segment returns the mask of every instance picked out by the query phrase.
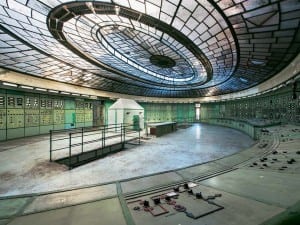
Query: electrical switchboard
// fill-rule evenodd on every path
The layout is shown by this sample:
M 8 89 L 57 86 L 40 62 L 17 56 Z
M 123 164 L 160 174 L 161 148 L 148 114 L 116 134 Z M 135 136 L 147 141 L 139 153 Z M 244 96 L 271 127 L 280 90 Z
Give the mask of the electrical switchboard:
M 76 101 L 76 109 L 75 107 L 76 112 L 75 110 L 76 116 L 76 123 L 84 123 L 85 121 L 85 108 L 84 110 L 85 106 L 84 101 Z
M 82 101 L 76 101 L 75 104 L 75 108 L 78 109 L 84 109 L 85 107 L 85 103 L 82 99 Z
M 0 129 L 5 129 L 6 127 L 6 112 L 5 97 L 4 95 L 0 95 Z
M 6 127 L 6 109 L 4 109 L 0 108 L 0 129 L 5 129 Z
M 41 109 L 46 108 L 46 98 L 45 100 L 44 98 L 40 100 L 40 107 Z
M 65 117 L 64 104 L 64 100 L 62 99 L 54 99 L 53 102 L 53 109 L 54 107 L 53 114 L 53 123 L 57 125 L 58 124 L 64 124 L 65 122 Z
M 34 127 L 39 126 L 40 115 L 39 108 L 39 97 L 37 96 L 25 96 L 25 127 Z
M 65 99 L 59 96 L 52 96 L 29 93 L 22 93 L 18 91 L 6 90 L 0 89 L 0 126 L 1 134 L 0 140 L 4 140 L 11 138 L 34 135 L 48 132 L 51 127 L 56 127 L 56 129 L 75 127 L 75 122 L 80 126 L 91 126 L 93 121 L 93 102 L 84 100 L 72 99 L 71 98 Z
M 145 111 L 145 121 L 151 122 L 168 121 L 176 121 L 180 122 L 185 121 L 191 121 L 194 117 L 195 119 L 195 105 L 193 104 L 186 104 L 188 103 L 180 104 L 182 103 L 174 104 L 169 104 L 149 103 L 141 103 L 141 104 Z
M 257 97 L 240 100 L 229 101 L 222 103 L 205 103 L 201 105 L 201 113 L 202 119 L 211 118 L 229 118 L 231 117 L 243 119 L 265 119 L 283 122 L 293 122 L 300 123 L 300 95 L 296 93 L 300 93 L 300 90 L 293 90 L 291 86 L 288 86 L 273 92 Z M 217 107 L 225 104 L 225 111 L 220 109 L 222 107 Z
M 85 121 L 85 117 L 84 110 L 76 110 L 76 123 L 83 123 Z
M 40 125 L 44 126 L 45 125 L 52 125 L 53 123 L 53 100 L 49 98 L 43 97 L 40 100 Z
M 35 109 L 39 109 L 39 97 L 37 96 L 25 96 L 25 108 Z
M 24 109 L 7 109 L 7 128 L 19 128 L 24 127 Z
M 56 109 L 64 109 L 64 100 L 62 99 L 54 99 L 53 102 L 53 108 Z
M 6 108 L 5 105 L 5 96 L 4 95 L 0 95 L 0 108 Z
M 93 104 L 90 102 L 85 102 L 84 115 L 84 121 L 87 122 L 92 122 L 93 120 Z
M 40 111 L 35 109 L 26 109 L 25 112 L 25 127 L 34 127 L 39 126 L 40 120 Z
M 6 117 L 7 124 L 7 128 L 19 128 L 24 127 L 24 97 L 19 95 L 7 95 L 7 119 Z
M 23 96 L 15 95 L 7 95 L 7 108 L 24 108 L 24 98 Z
M 39 110 L 35 109 L 26 109 L 25 112 L 25 127 L 28 127 L 39 126 L 39 118 L 40 120 Z
M 55 109 L 53 112 L 53 120 L 54 124 L 64 124 L 65 122 L 65 114 L 64 110 L 60 109 Z
M 41 109 L 40 112 L 40 125 L 51 125 L 53 121 L 53 110 L 45 109 Z

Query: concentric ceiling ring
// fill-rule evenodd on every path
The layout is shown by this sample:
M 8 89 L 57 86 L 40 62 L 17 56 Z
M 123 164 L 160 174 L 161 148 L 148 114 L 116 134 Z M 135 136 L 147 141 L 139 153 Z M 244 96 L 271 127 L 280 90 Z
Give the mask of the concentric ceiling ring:
M 0 42 L 1 48 L 0 67 L 39 77 L 121 94 L 161 97 L 196 97 L 218 95 L 240 91 L 255 86 L 281 72 L 299 53 L 300 34 L 299 21 L 300 4 L 298 0 L 280 1 L 272 1 L 182 0 L 178 1 L 168 0 L 159 1 L 147 0 L 106 0 L 84 1 L 80 0 L 68 1 L 49 0 L 45 1 L 29 0 L 25 1 L 12 0 L 0 2 Z M 153 65 L 150 60 L 151 55 L 167 56 L 176 62 L 175 67 L 163 68 Z M 148 52 L 137 49 L 129 52 L 127 48 L 137 47 L 137 43 L 147 50 L 149 46 L 160 50 Z M 112 31 L 114 26 L 125 30 L 121 32 L 111 32 L 107 35 L 101 36 L 101 32 L 107 29 Z M 202 61 L 195 57 L 197 49 L 206 57 Z M 54 11 L 59 11 L 51 24 L 49 18 Z M 132 36 L 136 44 L 129 45 Z M 105 41 L 111 44 L 103 48 Z M 115 11 L 119 7 L 119 16 Z M 158 39 L 158 45 L 153 44 Z M 208 73 L 207 64 L 211 73 Z M 116 53 L 111 54 L 110 49 Z
M 159 86 L 182 89 L 186 89 L 187 85 L 198 88 L 212 79 L 212 66 L 208 59 L 196 45 L 187 37 L 172 27 L 155 18 L 121 6 L 116 16 L 116 5 L 96 2 L 87 4 L 78 2 L 59 6 L 51 11 L 49 15 L 48 26 L 53 36 L 79 56 L 96 65 L 118 74 L 132 79 Z M 103 30 L 103 27 L 128 26 L 128 24 L 132 24 L 132 29 L 143 32 L 147 30 L 149 35 L 155 37 L 158 41 L 158 48 L 162 46 L 168 46 L 167 52 L 162 54 L 158 51 L 149 53 L 152 55 L 161 55 L 167 58 L 179 65 L 176 60 L 169 56 L 170 49 L 182 58 L 183 55 L 185 61 L 180 68 L 171 67 L 167 70 L 163 71 L 161 65 L 153 72 L 153 64 L 150 60 L 151 56 L 147 57 L 148 62 L 152 64 L 152 68 L 149 69 L 150 65 L 146 63 L 141 63 L 142 60 L 135 60 L 141 65 L 135 65 L 135 62 L 129 62 L 129 59 L 119 53 L 119 48 L 113 46 L 107 41 L 100 46 L 95 41 L 95 37 L 99 38 L 99 30 Z M 124 64 L 120 63 L 120 59 L 116 64 L 116 58 L 123 59 L 124 63 L 132 65 L 131 71 L 126 70 L 122 72 L 122 68 L 126 68 Z M 105 53 L 103 49 L 111 49 L 110 54 L 113 53 L 113 57 L 107 55 L 107 51 Z M 85 45 L 79 43 L 77 40 L 85 38 Z M 110 21 L 106 21 L 101 17 L 107 17 L 108 14 Z M 138 43 L 139 47 L 145 49 L 142 43 Z M 79 31 L 78 26 L 83 27 L 85 24 L 85 28 Z M 150 33 L 150 29 L 155 30 Z M 102 36 L 100 41 L 104 41 Z M 106 55 L 102 58 L 101 54 Z M 129 21 L 127 24 L 123 21 Z
M 126 66 L 128 64 L 142 71 L 151 75 L 150 78 L 147 74 L 145 78 L 148 76 L 150 81 L 153 81 L 153 78 L 167 81 L 176 82 L 176 83 L 194 80 L 196 83 L 196 79 L 198 73 L 198 82 L 200 82 L 206 78 L 206 73 L 204 70 L 203 66 L 193 66 L 190 59 L 186 59 L 177 46 L 175 49 L 162 42 L 153 32 L 148 34 L 145 28 L 134 29 L 134 27 L 121 25 L 118 23 L 111 25 L 106 25 L 98 29 L 96 33 L 97 33 L 98 42 L 102 44 L 103 47 L 115 57 L 127 64 L 121 66 Z M 163 67 L 155 65 L 151 62 L 151 57 L 154 55 L 161 55 L 161 60 L 168 59 L 178 65 L 175 67 Z M 97 54 L 101 49 L 95 49 L 98 43 L 91 43 L 89 50 L 89 52 L 94 52 L 94 56 L 101 62 L 106 61 L 108 57 Z M 107 61 L 107 64 L 113 67 L 117 66 Z M 120 66 L 118 70 L 123 70 Z M 192 60 L 196 61 L 195 56 Z M 91 32 L 93 36 L 93 29 Z

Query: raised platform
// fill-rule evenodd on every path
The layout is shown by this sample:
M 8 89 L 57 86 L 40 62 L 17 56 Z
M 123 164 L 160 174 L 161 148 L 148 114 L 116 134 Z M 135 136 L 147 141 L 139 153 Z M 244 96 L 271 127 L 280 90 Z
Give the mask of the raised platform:
M 122 143 L 118 143 L 109 145 L 102 148 L 91 150 L 89 151 L 71 155 L 70 157 L 66 157 L 55 160 L 55 162 L 68 166 L 69 170 L 79 166 L 89 163 L 93 161 L 104 157 L 110 154 L 113 154 L 118 152 L 124 150 L 125 142 Z
M 159 137 L 172 132 L 176 131 L 176 122 L 162 122 L 158 123 L 147 123 L 146 126 L 147 136 L 150 132 L 151 135 L 155 135 L 155 136 Z
M 84 128 L 69 130 L 50 130 L 50 162 L 54 162 L 65 165 L 70 169 L 77 167 L 117 152 L 124 150 L 125 144 L 131 143 L 132 145 L 135 140 L 140 145 L 140 130 L 134 131 L 132 125 L 116 124 L 112 125 L 108 125 L 97 127 Z

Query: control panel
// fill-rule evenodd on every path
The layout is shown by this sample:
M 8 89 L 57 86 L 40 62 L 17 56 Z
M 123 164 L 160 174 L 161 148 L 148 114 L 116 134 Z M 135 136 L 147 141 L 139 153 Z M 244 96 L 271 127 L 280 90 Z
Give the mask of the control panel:
M 0 129 L 5 129 L 6 127 L 6 103 L 5 99 L 6 100 L 4 95 L 0 95 Z
M 85 105 L 84 101 L 76 101 L 76 106 L 75 111 L 76 109 L 75 114 L 76 112 L 76 123 L 84 123 L 85 121 Z
M 7 128 L 19 128 L 24 127 L 24 96 L 16 95 L 7 95 L 7 99 L 6 97 L 7 103 Z
M 84 112 L 85 118 L 84 117 L 85 122 L 92 122 L 93 120 L 93 106 L 92 102 L 85 102 Z
M 43 97 L 41 97 L 40 102 L 40 125 L 44 126 L 45 125 L 52 125 L 53 123 L 53 100 L 49 98 Z
M 54 99 L 53 101 L 54 105 L 53 116 L 53 120 L 54 124 L 63 124 L 65 123 L 65 119 L 64 104 L 64 100 L 62 99 Z
M 39 114 L 39 97 L 37 96 L 25 96 L 25 127 L 32 127 L 39 126 L 40 115 Z

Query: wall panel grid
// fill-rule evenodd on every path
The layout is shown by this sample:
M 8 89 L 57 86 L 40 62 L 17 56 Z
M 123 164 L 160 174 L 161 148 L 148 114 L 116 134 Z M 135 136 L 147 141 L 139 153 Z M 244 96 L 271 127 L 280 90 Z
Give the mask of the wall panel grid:
M 203 120 L 213 118 L 224 118 L 247 119 L 260 119 L 269 120 L 286 123 L 293 123 L 300 124 L 300 85 L 298 81 L 298 84 L 287 86 L 271 93 L 266 94 L 262 96 L 241 100 L 230 101 L 226 102 L 207 103 L 201 104 L 201 117 Z
M 32 93 L 1 89 L 0 92 L 0 141 L 16 138 L 41 134 L 48 133 L 50 129 L 62 129 L 66 127 L 65 115 L 68 108 L 74 106 L 77 101 L 75 98 L 64 98 L 60 96 L 36 94 Z M 93 122 L 93 112 L 92 101 L 88 100 L 82 99 L 81 104 L 78 108 L 76 106 L 75 116 L 78 121 L 79 127 L 87 126 L 91 126 Z M 76 116 L 77 112 L 79 116 Z
M 145 114 L 145 122 L 158 122 L 167 121 L 186 122 L 193 122 L 195 119 L 195 104 L 185 103 L 140 103 L 143 108 L 144 108 Z

